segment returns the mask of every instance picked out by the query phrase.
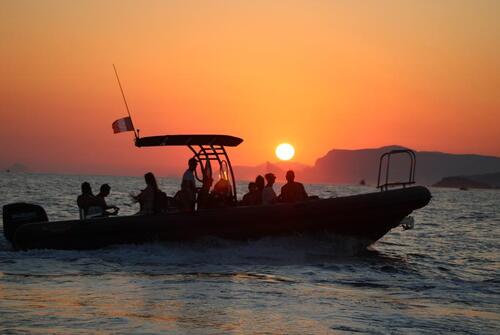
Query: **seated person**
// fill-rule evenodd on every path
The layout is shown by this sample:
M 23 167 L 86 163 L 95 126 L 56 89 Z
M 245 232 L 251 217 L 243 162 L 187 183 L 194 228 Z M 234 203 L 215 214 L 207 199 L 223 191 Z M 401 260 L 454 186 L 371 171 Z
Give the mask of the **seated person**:
M 281 193 L 278 200 L 289 203 L 292 202 L 303 201 L 308 199 L 308 196 L 302 183 L 296 182 L 294 181 L 295 177 L 294 171 L 290 170 L 286 172 L 286 177 L 287 183 L 281 187 Z
M 257 204 L 262 204 L 262 193 L 265 186 L 265 180 L 263 176 L 262 175 L 258 175 L 255 180 L 256 187 L 257 189 L 256 200 Z
M 220 207 L 227 206 L 232 204 L 232 196 L 231 185 L 227 179 L 221 178 L 214 186 L 213 190 L 211 193 L 212 201 L 212 205 Z
M 160 211 L 158 199 L 162 198 L 167 199 L 165 193 L 161 191 L 158 187 L 156 179 L 152 172 L 147 172 L 144 176 L 147 187 L 137 195 L 131 195 L 135 202 L 139 202 L 140 206 L 140 210 L 139 214 L 147 214 L 156 213 Z
M 260 195 L 257 186 L 255 182 L 251 182 L 248 184 L 248 188 L 249 192 L 244 195 L 240 203 L 241 205 L 246 206 L 256 205 L 260 204 Z
M 203 185 L 201 189 L 199 190 L 197 200 L 198 205 L 198 209 L 203 209 L 210 208 L 212 205 L 212 197 L 210 193 L 210 188 L 212 187 L 213 181 L 212 177 L 208 176 L 206 176 L 203 180 Z
M 81 213 L 80 218 L 82 219 L 86 218 L 89 214 L 89 209 L 95 209 L 95 207 L 101 208 L 101 212 L 104 210 L 101 205 L 98 199 L 93 195 L 90 184 L 87 182 L 83 182 L 81 185 L 82 194 L 78 196 L 77 200 L 77 204 L 79 208 L 83 213 Z
M 154 208 L 153 206 L 154 213 L 159 213 L 166 212 L 168 209 L 171 203 L 172 198 L 168 197 L 166 193 L 158 189 L 159 190 L 155 193 L 154 202 Z
M 183 180 L 181 184 L 181 189 L 174 195 L 174 200 L 176 207 L 183 211 L 190 212 L 195 211 L 196 196 L 196 192 L 192 190 L 192 185 L 189 181 Z
M 273 188 L 273 184 L 274 184 L 276 178 L 274 174 L 272 173 L 267 173 L 265 176 L 267 183 L 262 192 L 262 204 L 265 205 L 269 205 L 274 203 L 277 201 L 277 197 L 275 192 Z
M 110 193 L 111 187 L 107 184 L 102 184 L 100 188 L 100 192 L 98 193 L 96 197 L 100 204 L 100 205 L 104 210 L 104 214 L 107 215 L 117 215 L 119 208 L 116 206 L 108 206 L 105 199 Z M 108 209 L 112 209 L 114 211 L 109 212 Z

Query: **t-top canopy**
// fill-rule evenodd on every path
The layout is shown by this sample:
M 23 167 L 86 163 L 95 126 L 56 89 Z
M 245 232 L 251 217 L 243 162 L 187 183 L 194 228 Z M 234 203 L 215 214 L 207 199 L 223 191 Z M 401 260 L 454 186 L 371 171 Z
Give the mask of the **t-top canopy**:
M 226 135 L 161 135 L 159 136 L 153 136 L 137 138 L 135 143 L 137 147 L 166 146 L 178 146 L 201 145 L 210 145 L 231 146 L 233 147 L 238 145 L 244 140 L 237 137 Z

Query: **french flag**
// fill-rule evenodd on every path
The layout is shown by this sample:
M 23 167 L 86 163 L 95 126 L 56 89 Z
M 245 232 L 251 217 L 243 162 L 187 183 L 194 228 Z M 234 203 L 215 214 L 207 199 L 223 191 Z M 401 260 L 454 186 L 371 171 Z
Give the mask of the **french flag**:
M 134 127 L 132 121 L 130 117 L 124 117 L 113 122 L 112 124 L 113 132 L 116 133 L 124 132 L 129 131 L 133 131 Z

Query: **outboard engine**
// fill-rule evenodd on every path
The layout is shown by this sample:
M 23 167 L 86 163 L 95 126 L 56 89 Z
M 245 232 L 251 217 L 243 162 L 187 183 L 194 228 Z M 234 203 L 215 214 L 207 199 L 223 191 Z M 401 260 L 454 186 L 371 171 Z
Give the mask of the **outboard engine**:
M 11 242 L 14 236 L 15 232 L 21 225 L 29 223 L 38 222 L 45 222 L 49 220 L 45 211 L 41 206 L 33 204 L 23 203 L 11 203 L 3 206 L 3 228 L 5 237 Z

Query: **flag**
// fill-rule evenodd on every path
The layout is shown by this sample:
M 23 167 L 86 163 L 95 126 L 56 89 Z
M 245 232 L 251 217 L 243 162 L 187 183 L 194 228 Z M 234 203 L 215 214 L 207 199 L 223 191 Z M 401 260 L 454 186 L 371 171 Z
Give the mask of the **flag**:
M 115 133 L 117 133 L 129 131 L 133 131 L 134 129 L 131 118 L 129 117 L 124 117 L 113 122 L 112 126 L 114 134 Z

